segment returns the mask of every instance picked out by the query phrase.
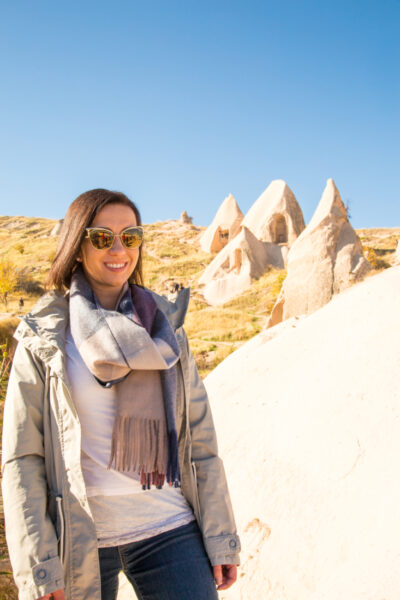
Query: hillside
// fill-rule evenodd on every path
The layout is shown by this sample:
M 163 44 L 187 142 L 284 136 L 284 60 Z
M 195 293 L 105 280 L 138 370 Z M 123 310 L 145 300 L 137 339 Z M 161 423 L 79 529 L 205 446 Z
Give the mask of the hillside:
M 145 284 L 160 294 L 168 294 L 171 283 L 176 283 L 191 287 L 192 293 L 186 323 L 186 329 L 201 372 L 205 375 L 230 353 L 261 330 L 279 292 L 285 272 L 270 269 L 253 287 L 237 298 L 221 307 L 214 308 L 207 305 L 201 295 L 198 280 L 203 270 L 213 257 L 200 249 L 198 240 L 204 228 L 182 224 L 178 221 L 171 220 L 145 225 L 144 262 Z M 22 217 L 0 217 L 0 260 L 7 259 L 14 263 L 26 288 L 9 295 L 8 306 L 0 305 L 0 315 L 18 314 L 18 300 L 22 295 L 25 303 L 24 312 L 28 311 L 37 300 L 39 294 L 28 291 L 43 285 L 56 249 L 58 238 L 49 235 L 57 221 L 38 218 L 33 219 Z
M 214 256 L 201 251 L 198 239 L 205 228 L 184 224 L 174 220 L 145 225 L 144 264 L 145 284 L 160 293 L 167 294 L 173 282 L 191 287 L 192 295 L 186 322 L 186 329 L 200 370 L 203 376 L 244 342 L 262 330 L 281 287 L 286 272 L 270 268 L 248 291 L 220 307 L 208 306 L 201 295 L 201 288 L 198 283 L 201 273 Z M 30 310 L 39 295 L 29 291 L 43 284 L 57 245 L 57 237 L 50 237 L 50 233 L 57 221 L 41 218 L 11 217 L 0 217 L 0 259 L 10 259 L 20 274 L 22 280 L 29 281 L 24 290 L 9 296 L 8 309 L 0 305 L 0 311 L 18 314 L 18 301 L 22 294 L 25 301 L 24 311 Z M 393 264 L 397 241 L 400 237 L 400 229 L 383 228 L 379 229 L 360 229 L 358 233 L 368 256 L 378 270 Z

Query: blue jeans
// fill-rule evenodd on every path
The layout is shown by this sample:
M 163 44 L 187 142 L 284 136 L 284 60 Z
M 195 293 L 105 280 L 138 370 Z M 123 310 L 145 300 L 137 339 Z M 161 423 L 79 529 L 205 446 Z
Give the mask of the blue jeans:
M 102 600 L 115 600 L 118 588 L 118 574 L 122 570 L 134 588 L 139 600 L 217 600 L 218 598 L 211 565 L 205 551 L 201 534 L 196 521 L 150 538 L 140 541 L 115 547 L 99 549 Z

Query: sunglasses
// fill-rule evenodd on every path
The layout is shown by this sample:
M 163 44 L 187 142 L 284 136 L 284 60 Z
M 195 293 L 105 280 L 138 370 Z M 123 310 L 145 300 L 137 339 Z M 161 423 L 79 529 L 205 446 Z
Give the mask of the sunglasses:
M 143 240 L 144 230 L 142 226 L 133 226 L 125 229 L 119 234 L 116 234 L 112 231 L 106 228 L 92 227 L 86 228 L 87 234 L 86 238 L 88 238 L 95 249 L 102 250 L 112 248 L 116 237 L 120 238 L 122 244 L 128 249 L 132 249 L 137 248 L 141 245 Z

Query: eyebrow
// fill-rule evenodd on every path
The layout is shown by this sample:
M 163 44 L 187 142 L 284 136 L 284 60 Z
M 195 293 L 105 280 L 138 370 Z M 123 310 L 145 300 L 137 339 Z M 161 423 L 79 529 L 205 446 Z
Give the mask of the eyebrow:
M 89 226 L 89 228 L 93 229 L 105 229 L 115 234 L 115 233 L 119 234 L 125 230 L 132 227 L 139 227 L 139 225 L 133 224 L 129 225 L 128 225 L 122 228 L 118 233 L 109 227 L 101 225 L 93 225 Z

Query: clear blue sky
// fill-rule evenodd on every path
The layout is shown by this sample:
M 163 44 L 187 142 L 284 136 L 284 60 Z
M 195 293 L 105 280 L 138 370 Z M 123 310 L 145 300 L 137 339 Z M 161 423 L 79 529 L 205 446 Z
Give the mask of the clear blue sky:
M 400 0 L 226 0 L 82 0 L 44 1 L 21 0 L 0 2 L 0 214 L 61 218 L 72 200 L 80 193 L 96 186 L 122 190 L 138 203 L 145 223 L 178 217 L 185 208 L 197 224 L 208 225 L 225 196 L 232 192 L 245 213 L 272 179 L 284 178 L 300 202 L 307 223 L 315 210 L 328 177 L 333 177 L 345 202 L 350 201 L 353 227 L 400 226 L 399 164 L 400 102 Z

